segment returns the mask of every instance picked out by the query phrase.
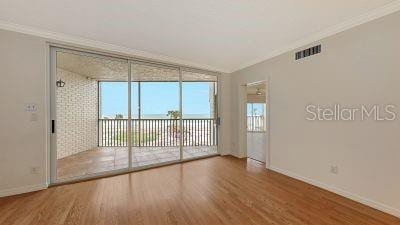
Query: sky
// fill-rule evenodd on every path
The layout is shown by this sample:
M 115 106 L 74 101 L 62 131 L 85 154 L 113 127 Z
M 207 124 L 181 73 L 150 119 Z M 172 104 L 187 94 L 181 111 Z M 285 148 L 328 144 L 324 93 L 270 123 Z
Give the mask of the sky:
M 169 110 L 179 110 L 179 82 L 141 82 L 141 102 L 142 118 L 152 118 L 156 115 L 166 115 Z M 117 114 L 122 114 L 127 118 L 128 110 L 128 82 L 100 82 L 101 106 L 102 117 L 105 116 L 112 118 Z M 201 115 L 201 118 L 210 117 L 209 88 L 209 82 L 182 82 L 183 110 L 184 117 L 193 117 L 194 114 Z M 132 82 L 131 92 L 132 94 L 131 100 L 133 119 L 138 115 L 138 82 Z
M 250 116 L 260 116 L 264 115 L 265 109 L 265 103 L 248 103 L 247 106 L 247 115 Z

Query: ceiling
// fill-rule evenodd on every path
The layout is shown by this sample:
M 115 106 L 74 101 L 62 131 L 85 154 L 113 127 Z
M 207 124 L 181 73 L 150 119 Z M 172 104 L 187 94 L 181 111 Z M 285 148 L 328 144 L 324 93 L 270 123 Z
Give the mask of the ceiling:
M 335 25 L 351 20 L 394 1 L 390 0 L 253 0 L 171 0 L 165 1 L 157 0 L 122 0 L 118 1 L 100 0 L 87 0 L 83 1 L 73 0 L 65 1 L 43 0 L 28 1 L 24 0 L 0 0 L 0 22 L 23 26 L 56 34 L 96 41 L 127 49 L 136 50 L 140 55 L 193 65 L 224 72 L 231 72 L 263 60 L 284 49 L 296 42 Z

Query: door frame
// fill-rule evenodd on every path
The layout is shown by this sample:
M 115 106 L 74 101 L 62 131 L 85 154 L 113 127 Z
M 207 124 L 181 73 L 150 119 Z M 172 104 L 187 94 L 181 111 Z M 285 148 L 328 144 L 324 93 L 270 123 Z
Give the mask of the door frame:
M 107 53 L 63 45 L 61 44 L 47 43 L 49 56 L 47 61 L 49 62 L 48 71 L 49 76 L 48 83 L 48 92 L 49 96 L 48 113 L 49 126 L 48 133 L 48 161 L 47 166 L 49 170 L 48 175 L 49 184 L 50 186 L 98 178 L 117 175 L 152 168 L 179 163 L 220 155 L 220 142 L 218 141 L 220 136 L 220 124 L 217 124 L 216 129 L 217 135 L 217 153 L 209 155 L 196 157 L 187 159 L 183 159 L 183 152 L 182 139 L 180 139 L 180 159 L 149 165 L 137 167 L 132 167 L 131 157 L 132 153 L 132 148 L 130 140 L 131 124 L 128 122 L 128 137 L 129 163 L 128 167 L 126 168 L 78 176 L 66 179 L 57 179 L 57 134 L 53 129 L 53 125 L 52 121 L 54 121 L 54 130 L 57 125 L 56 122 L 56 84 L 57 65 L 56 53 L 60 51 L 101 58 L 116 60 L 126 61 L 129 69 L 128 76 L 128 121 L 132 120 L 131 119 L 131 64 L 136 63 L 160 67 L 165 67 L 177 69 L 179 72 L 179 95 L 180 101 L 179 106 L 181 114 L 182 114 L 182 71 L 197 72 L 215 76 L 217 80 L 217 88 L 216 117 L 215 119 L 219 121 L 220 103 L 220 77 L 221 73 L 183 66 L 134 58 L 130 57 L 117 55 L 112 53 Z M 180 126 L 182 129 L 182 115 L 180 117 Z
M 266 157 L 265 164 L 267 169 L 269 169 L 271 160 L 270 147 L 270 142 L 271 142 L 270 138 L 271 134 L 270 129 L 270 111 L 271 113 L 270 104 L 270 79 L 261 80 L 242 84 L 239 87 L 239 112 L 238 116 L 239 122 L 239 157 L 247 157 L 247 87 L 254 85 L 261 84 L 261 83 L 266 85 L 266 113 L 266 150 L 265 148 L 266 153 Z

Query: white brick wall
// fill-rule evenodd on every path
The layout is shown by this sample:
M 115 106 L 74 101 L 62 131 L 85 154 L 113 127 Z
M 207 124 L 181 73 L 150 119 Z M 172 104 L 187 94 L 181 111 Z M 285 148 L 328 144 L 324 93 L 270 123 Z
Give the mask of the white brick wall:
M 98 88 L 97 81 L 88 79 L 84 76 L 61 69 L 57 68 L 57 80 L 61 78 L 66 83 L 64 87 L 56 87 L 56 106 L 57 122 L 56 126 L 57 130 L 57 159 L 58 159 L 97 147 L 97 140 L 98 130 L 97 132 Z

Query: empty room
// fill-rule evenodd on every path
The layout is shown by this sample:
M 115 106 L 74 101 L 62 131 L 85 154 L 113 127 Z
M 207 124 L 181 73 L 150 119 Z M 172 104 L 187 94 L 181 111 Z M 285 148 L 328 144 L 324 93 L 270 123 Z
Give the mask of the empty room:
M 53 225 L 60 224 L 97 225 L 216 224 L 331 225 L 400 225 L 400 0 L 311 1 L 307 0 L 240 0 L 100 1 L 0 0 L 0 225 Z

